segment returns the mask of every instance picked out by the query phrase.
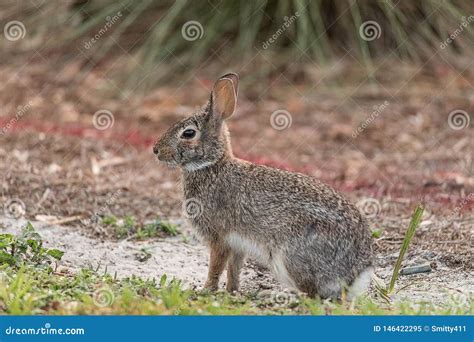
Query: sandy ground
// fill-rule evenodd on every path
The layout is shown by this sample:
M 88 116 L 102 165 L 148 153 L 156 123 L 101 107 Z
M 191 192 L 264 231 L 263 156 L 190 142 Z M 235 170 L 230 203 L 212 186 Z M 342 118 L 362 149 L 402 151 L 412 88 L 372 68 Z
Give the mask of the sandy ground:
M 123 277 L 135 275 L 145 278 L 154 278 L 158 279 L 165 273 L 169 279 L 174 277 L 183 281 L 184 287 L 202 288 L 207 274 L 208 256 L 206 247 L 194 238 L 189 230 L 185 229 L 182 233 L 189 237 L 183 242 L 183 235 L 161 239 L 154 239 L 143 241 L 126 240 L 116 241 L 110 241 L 93 238 L 83 235 L 76 229 L 64 226 L 51 225 L 41 222 L 31 222 L 43 239 L 47 246 L 66 251 L 59 265 L 74 271 L 90 266 L 102 270 L 107 269 L 108 273 Z M 265 289 L 281 289 L 278 285 L 264 269 L 248 261 L 242 273 L 242 291 L 253 292 Z M 27 221 L 23 219 L 18 220 L 0 216 L 0 225 L 5 228 L 5 232 L 19 233 Z M 145 261 L 139 261 L 144 249 L 152 256 Z
M 134 275 L 146 278 L 160 278 L 164 273 L 170 278 L 175 277 L 182 280 L 185 287 L 201 289 L 207 273 L 208 259 L 206 247 L 195 239 L 189 227 L 181 225 L 181 229 L 187 238 L 183 243 L 183 235 L 161 239 L 155 239 L 144 241 L 123 240 L 117 242 L 88 237 L 82 234 L 76 229 L 64 226 L 49 225 L 41 222 L 31 222 L 43 238 L 46 245 L 66 251 L 59 265 L 73 271 L 90 266 L 123 277 Z M 400 277 L 396 287 L 398 291 L 394 299 L 440 304 L 455 299 L 460 302 L 472 300 L 474 293 L 474 274 L 460 267 L 456 268 L 449 267 L 439 260 L 436 251 L 424 251 L 423 253 L 411 254 L 405 265 L 431 263 L 433 270 L 429 273 Z M 278 293 L 289 290 L 281 287 L 263 267 L 248 260 L 241 274 L 241 291 L 247 294 L 258 294 L 263 291 L 274 291 Z M 376 275 L 388 283 L 397 253 L 390 255 L 378 257 Z M 22 219 L 18 220 L 0 216 L 0 224 L 8 232 L 18 233 L 27 221 Z M 141 262 L 139 256 L 144 249 L 152 256 Z M 369 294 L 376 295 L 373 286 Z M 225 285 L 222 280 L 221 289 Z

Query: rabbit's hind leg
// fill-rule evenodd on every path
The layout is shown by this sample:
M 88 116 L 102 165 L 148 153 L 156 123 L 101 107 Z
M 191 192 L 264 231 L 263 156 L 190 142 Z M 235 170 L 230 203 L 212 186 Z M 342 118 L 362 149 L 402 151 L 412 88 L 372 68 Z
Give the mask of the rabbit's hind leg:
M 283 252 L 274 250 L 273 253 L 270 253 L 271 257 L 270 258 L 270 268 L 272 272 L 279 282 L 283 285 L 291 289 L 296 289 L 297 286 L 293 277 L 289 274 L 285 256 Z
M 295 243 L 285 259 L 289 277 L 293 280 L 296 288 L 305 293 L 310 297 L 313 298 L 318 296 L 322 298 L 331 298 L 338 297 L 341 291 L 341 285 L 336 274 L 337 270 L 333 265 L 321 261 L 324 257 L 319 255 L 313 250 L 311 246 Z

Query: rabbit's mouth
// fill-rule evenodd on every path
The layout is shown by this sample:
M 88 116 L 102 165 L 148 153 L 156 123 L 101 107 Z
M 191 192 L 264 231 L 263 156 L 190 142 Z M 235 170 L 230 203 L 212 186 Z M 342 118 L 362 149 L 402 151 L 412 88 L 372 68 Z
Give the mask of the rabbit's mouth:
M 167 161 L 159 160 L 159 161 L 167 166 L 167 167 L 172 168 L 176 168 L 180 165 L 174 161 Z
M 156 156 L 159 162 L 164 164 L 172 168 L 179 166 L 179 164 L 176 159 L 172 152 L 172 150 L 168 148 L 159 148 L 158 142 L 153 148 L 153 152 Z
M 157 160 L 161 163 L 171 168 L 175 168 L 179 166 L 179 163 L 173 158 L 163 158 L 161 155 L 157 154 L 156 153 Z

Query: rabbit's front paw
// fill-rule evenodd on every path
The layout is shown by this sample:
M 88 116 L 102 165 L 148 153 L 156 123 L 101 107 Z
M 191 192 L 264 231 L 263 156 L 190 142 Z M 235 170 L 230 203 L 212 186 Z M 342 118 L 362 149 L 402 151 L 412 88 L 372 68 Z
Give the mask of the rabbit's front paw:
M 205 285 L 204 286 L 204 291 L 215 292 L 218 290 L 218 284 L 216 282 L 212 281 L 206 281 Z

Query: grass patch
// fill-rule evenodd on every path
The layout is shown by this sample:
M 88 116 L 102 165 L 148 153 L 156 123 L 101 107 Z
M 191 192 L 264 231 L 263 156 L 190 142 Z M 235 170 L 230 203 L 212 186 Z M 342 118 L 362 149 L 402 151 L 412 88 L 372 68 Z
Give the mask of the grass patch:
M 382 236 L 383 230 L 381 229 L 373 229 L 371 232 L 372 237 L 375 238 L 380 238 Z
M 49 267 L 54 260 L 60 260 L 65 252 L 55 249 L 49 249 L 44 247 L 42 238 L 34 229 L 30 222 L 22 230 L 19 235 L 15 236 L 11 234 L 0 234 L 0 264 L 19 267 L 18 266 L 26 263 L 38 267 Z
M 118 279 L 106 273 L 101 273 L 91 269 L 84 269 L 74 274 L 63 271 L 56 271 L 25 265 L 16 270 L 5 265 L 0 268 L 0 309 L 7 314 L 80 314 L 175 315 L 354 315 L 386 315 L 455 314 L 459 315 L 474 314 L 474 309 L 466 302 L 453 297 L 442 306 L 424 302 L 418 303 L 400 302 L 389 304 L 370 298 L 361 298 L 352 302 L 331 302 L 299 296 L 273 292 L 233 296 L 221 291 L 213 294 L 184 288 L 179 280 L 168 280 L 164 276 L 159 282 L 155 279 L 144 279 L 137 277 Z
M 450 298 L 442 305 L 421 302 L 417 303 L 403 302 L 387 303 L 377 298 L 362 297 L 354 301 L 323 301 L 293 294 L 268 291 L 250 294 L 234 296 L 223 292 L 213 293 L 183 288 L 182 283 L 176 279 L 169 280 L 165 275 L 158 279 L 145 279 L 134 276 L 120 279 L 106 272 L 100 272 L 98 268 L 86 268 L 76 273 L 72 273 L 55 265 L 63 254 L 46 249 L 31 248 L 30 245 L 42 245 L 41 239 L 29 223 L 27 231 L 29 238 L 37 243 L 28 242 L 28 256 L 22 256 L 15 264 L 3 260 L 0 265 L 0 310 L 7 314 L 82 314 L 173 315 L 250 315 L 344 315 L 361 314 L 365 315 L 426 314 L 473 314 L 472 301 L 467 301 L 454 297 Z M 0 251 L 10 253 L 12 244 L 3 244 Z M 13 241 L 21 241 L 23 236 L 13 237 Z M 2 240 L 8 234 L 2 234 Z
M 102 220 L 102 224 L 110 227 L 114 229 L 114 234 L 117 239 L 134 238 L 140 240 L 150 238 L 158 237 L 175 236 L 179 234 L 179 232 L 176 225 L 160 219 L 159 217 L 151 222 L 142 224 L 137 223 L 135 217 L 128 215 L 120 219 L 113 215 L 105 215 Z

